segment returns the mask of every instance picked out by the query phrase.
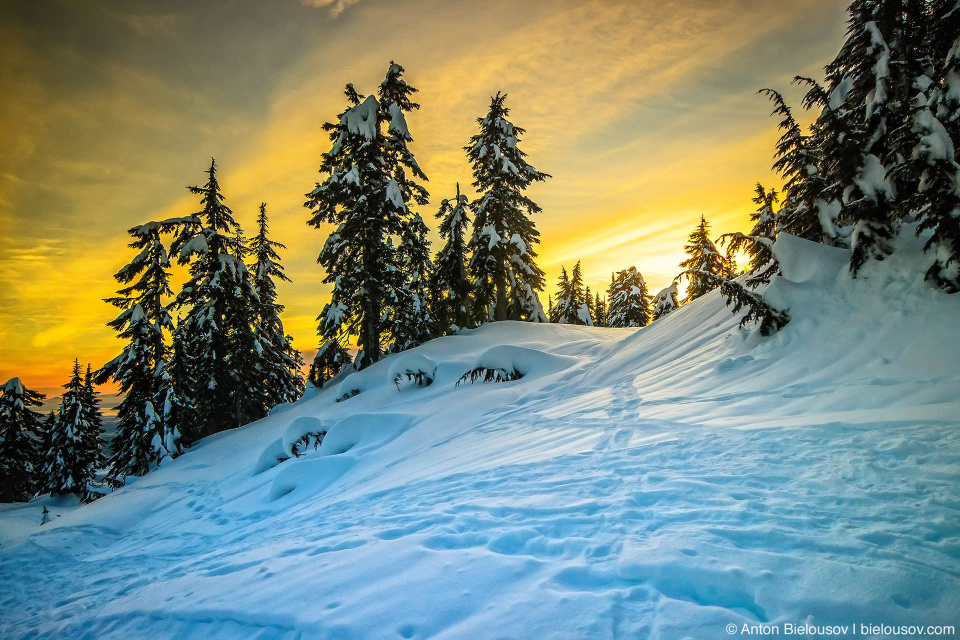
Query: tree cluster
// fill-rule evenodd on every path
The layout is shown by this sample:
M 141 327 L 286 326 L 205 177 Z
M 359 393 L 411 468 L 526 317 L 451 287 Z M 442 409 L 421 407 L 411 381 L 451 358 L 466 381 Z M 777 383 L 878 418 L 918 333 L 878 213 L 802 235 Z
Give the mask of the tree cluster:
M 310 226 L 332 228 L 317 260 L 326 272 L 324 282 L 334 285 L 331 298 L 318 317 L 321 343 L 308 377 L 318 387 L 352 363 L 347 345 L 355 339 L 358 349 L 355 366 L 360 370 L 379 360 L 383 354 L 412 348 L 430 339 L 496 320 L 547 321 L 537 294 L 543 287 L 543 273 L 535 261 L 539 234 L 529 216 L 541 210 L 524 192 L 531 184 L 550 177 L 530 166 L 518 144 L 525 131 L 509 121 L 504 93 L 493 96 L 487 115 L 477 120 L 479 131 L 465 148 L 478 194 L 472 202 L 457 189 L 454 199 L 444 199 L 437 214 L 444 246 L 432 257 L 425 222 L 413 208 L 428 205 L 429 195 L 422 183 L 428 180 L 409 147 L 413 140 L 405 115 L 420 107 L 411 98 L 418 91 L 403 80 L 404 68 L 392 62 L 375 95 L 363 96 L 350 84 L 345 91 L 348 104 L 335 121 L 324 124 L 332 146 L 322 157 L 320 171 L 327 176 L 307 196 Z

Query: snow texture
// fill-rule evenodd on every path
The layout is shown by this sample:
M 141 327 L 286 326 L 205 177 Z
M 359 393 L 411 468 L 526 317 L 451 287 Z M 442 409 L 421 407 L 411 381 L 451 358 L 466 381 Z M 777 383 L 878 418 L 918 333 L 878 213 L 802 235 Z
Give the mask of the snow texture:
M 846 270 L 849 252 L 782 236 L 773 248 L 783 271 L 767 290 L 789 307 L 792 321 L 771 338 L 740 330 L 716 290 L 640 330 L 503 322 L 441 338 L 350 375 L 341 387 L 364 389 L 348 402 L 334 402 L 341 390 L 324 389 L 259 422 L 205 439 L 177 459 L 86 507 L 69 498 L 0 506 L 0 638 L 284 639 L 457 638 L 726 638 L 725 625 L 956 624 L 960 593 L 960 343 L 955 338 L 960 299 L 927 286 L 922 277 L 929 259 L 907 224 L 891 257 L 865 264 L 855 281 Z M 399 393 L 388 376 L 421 356 L 436 364 L 436 380 L 431 386 Z M 460 375 L 476 366 L 515 367 L 527 375 L 510 383 L 454 386 Z M 290 458 L 289 447 L 301 434 L 327 431 L 318 448 Z

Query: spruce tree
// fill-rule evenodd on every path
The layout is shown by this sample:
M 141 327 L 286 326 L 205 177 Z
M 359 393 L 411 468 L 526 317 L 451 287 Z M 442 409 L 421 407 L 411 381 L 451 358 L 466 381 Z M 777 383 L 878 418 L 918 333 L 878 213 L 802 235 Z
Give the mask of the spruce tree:
M 549 322 L 554 323 L 568 323 L 568 307 L 573 304 L 575 298 L 571 291 L 571 286 L 569 277 L 565 267 L 561 266 L 561 273 L 558 283 L 557 297 L 555 302 L 550 296 L 549 318 Z
M 601 327 L 605 327 L 609 326 L 606 298 L 601 298 L 599 292 L 595 295 L 594 304 L 594 326 Z
M 652 321 L 651 300 L 644 279 L 634 266 L 616 273 L 608 291 L 608 297 L 610 304 L 607 315 L 610 327 L 644 327 Z
M 477 119 L 480 131 L 472 137 L 465 150 L 473 168 L 474 186 L 480 195 L 469 205 L 474 215 L 472 232 L 468 247 L 471 252 L 469 268 L 475 292 L 475 316 L 478 322 L 511 320 L 547 321 L 536 293 L 544 288 L 544 274 L 535 261 L 537 255 L 533 245 L 539 243 L 539 234 L 530 216 L 541 211 L 541 207 L 523 193 L 532 183 L 543 181 L 550 176 L 537 170 L 527 162 L 518 144 L 525 131 L 508 121 L 509 110 L 505 105 L 506 94 L 497 93 L 491 100 L 489 112 L 485 117 Z
M 826 203 L 821 199 L 825 186 L 824 180 L 820 173 L 820 152 L 811 134 L 805 134 L 780 93 L 770 89 L 763 89 L 764 93 L 775 103 L 774 113 L 783 116 L 778 128 L 783 132 L 777 143 L 775 161 L 773 167 L 784 179 L 783 205 L 777 215 L 780 229 L 786 233 L 817 242 L 829 241 L 833 224 L 831 219 L 826 233 L 820 215 L 821 210 L 826 211 Z M 808 80 L 798 79 L 803 82 Z
M 50 435 L 49 450 L 45 453 L 43 474 L 46 486 L 44 490 L 56 495 L 77 494 L 84 502 L 91 497 L 87 486 L 94 478 L 102 457 L 103 442 L 98 407 L 91 404 L 91 394 L 81 372 L 79 362 L 75 360 L 71 380 L 66 384 L 57 420 Z
M 173 322 L 163 298 L 171 296 L 168 254 L 160 236 L 161 224 L 151 222 L 127 230 L 133 240 L 129 246 L 139 251 L 133 260 L 115 274 L 116 281 L 126 286 L 118 291 L 118 296 L 106 300 L 121 310 L 120 315 L 109 324 L 127 344 L 122 353 L 102 367 L 96 374 L 96 381 L 102 384 L 112 377 L 125 397 L 117 407 L 117 432 L 111 443 L 112 453 L 107 462 L 107 482 L 118 487 L 128 475 L 143 475 L 166 457 L 175 457 L 181 453 L 179 432 L 165 412 L 170 385 L 165 369 L 168 355 L 165 334 L 174 331 Z
M 653 299 L 653 311 L 652 320 L 655 321 L 667 315 L 677 309 L 680 305 L 678 298 L 678 288 L 675 282 L 668 287 L 660 291 Z
M 419 107 L 408 98 L 415 90 L 402 80 L 403 68 L 392 62 L 379 93 L 380 99 L 372 95 L 365 98 L 348 84 L 345 92 L 350 106 L 340 114 L 338 123 L 326 123 L 323 129 L 329 132 L 332 148 L 323 157 L 319 171 L 329 176 L 307 195 L 305 206 L 313 212 L 308 224 L 318 228 L 325 222 L 334 226 L 317 260 L 327 270 L 324 282 L 335 284 L 331 298 L 318 319 L 321 344 L 313 370 L 319 372 L 340 358 L 342 346 L 350 335 L 357 336 L 360 369 L 380 359 L 382 333 L 389 339 L 397 326 L 390 321 L 398 318 L 395 306 L 414 302 L 407 294 L 421 286 L 407 280 L 409 263 L 416 256 L 430 256 L 423 235 L 408 204 L 427 204 L 428 193 L 416 180 L 427 180 L 407 145 L 412 140 L 404 114 Z M 418 277 L 422 278 L 427 265 L 419 265 Z
M 684 303 L 690 302 L 718 287 L 725 274 L 725 266 L 723 257 L 709 236 L 709 224 L 702 215 L 701 220 L 696 229 L 692 232 L 684 249 L 689 258 L 681 262 L 679 266 L 686 270 L 680 275 L 687 278 L 689 282 Z
M 171 249 L 182 265 L 189 264 L 189 278 L 176 298 L 176 305 L 185 311 L 180 334 L 191 385 L 191 404 L 198 417 L 195 434 L 181 430 L 190 440 L 238 426 L 245 418 L 243 394 L 249 392 L 243 377 L 248 373 L 243 361 L 252 344 L 247 333 L 238 329 L 246 326 L 256 294 L 244 262 L 239 257 L 243 253 L 236 238 L 239 228 L 224 200 L 216 174 L 216 164 L 214 160 L 207 171 L 208 179 L 204 185 L 187 187 L 191 193 L 201 196 L 201 210 L 194 215 L 171 222 L 179 228 Z
M 855 275 L 869 259 L 882 259 L 892 251 L 892 243 L 898 229 L 902 210 L 896 200 L 911 197 L 916 186 L 907 181 L 897 180 L 897 166 L 910 154 L 900 135 L 909 119 L 915 79 L 922 75 L 926 19 L 924 3 L 914 0 L 855 0 L 850 6 L 847 39 L 834 61 L 826 67 L 827 85 L 820 98 L 825 104 L 817 123 L 817 133 L 826 183 L 823 199 L 839 210 L 838 221 L 850 228 L 851 270 Z
M 299 352 L 292 346 L 292 338 L 286 334 L 280 316 L 284 307 L 278 303 L 275 280 L 290 281 L 284 272 L 277 250 L 286 248 L 283 244 L 269 239 L 266 204 L 262 202 L 257 220 L 258 234 L 251 240 L 249 252 L 254 261 L 249 269 L 253 277 L 253 284 L 257 297 L 257 305 L 254 317 L 254 331 L 260 347 L 260 377 L 265 407 L 269 408 L 277 404 L 293 402 L 303 394 L 304 380 L 301 372 L 302 360 Z
M 428 341 L 435 335 L 435 322 L 429 304 L 430 293 L 429 282 L 433 267 L 429 254 L 428 229 L 418 214 L 413 214 L 402 235 L 398 255 L 401 272 L 404 276 L 402 285 L 391 294 L 391 298 L 393 310 L 391 326 L 392 339 L 391 352 L 398 352 L 415 347 Z
M 579 260 L 568 279 L 565 269 L 561 266 L 562 272 L 559 283 L 558 296 L 550 312 L 551 322 L 563 324 L 592 325 L 592 319 L 590 315 L 590 305 L 588 305 L 581 272 Z
M 778 213 L 773 210 L 777 200 L 776 190 L 766 191 L 761 184 L 757 183 L 756 194 L 752 200 L 757 207 L 750 219 L 755 223 L 749 234 L 736 233 L 724 234 L 720 239 L 721 243 L 727 242 L 727 256 L 731 257 L 735 252 L 746 251 L 750 256 L 748 272 L 754 275 L 749 279 L 754 289 L 759 282 L 769 282 L 772 276 L 779 273 L 779 267 L 772 253 L 772 249 L 780 229 Z M 735 275 L 725 275 L 725 280 L 732 280 Z
M 23 385 L 19 378 L 13 378 L 5 383 L 0 392 L 0 502 L 27 501 L 37 493 L 41 473 L 38 467 L 39 449 L 42 442 L 43 427 L 40 414 L 30 408 L 41 406 L 44 395 L 29 389 Z
M 468 198 L 461 194 L 458 182 L 456 196 L 453 201 L 444 199 L 436 216 L 441 221 L 439 231 L 441 238 L 447 242 L 436 256 L 435 267 L 430 279 L 431 306 L 438 334 L 443 335 L 471 327 L 472 297 L 472 288 L 467 271 L 467 260 L 465 235 L 470 221 L 467 212 Z

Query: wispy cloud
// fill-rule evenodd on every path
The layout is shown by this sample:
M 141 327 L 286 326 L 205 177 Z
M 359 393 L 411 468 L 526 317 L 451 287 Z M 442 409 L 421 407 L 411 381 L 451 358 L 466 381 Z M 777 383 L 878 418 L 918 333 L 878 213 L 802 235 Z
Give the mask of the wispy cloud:
M 330 12 L 333 17 L 337 17 L 342 14 L 345 9 L 352 5 L 357 3 L 360 0 L 301 0 L 301 5 L 322 8 L 330 7 Z

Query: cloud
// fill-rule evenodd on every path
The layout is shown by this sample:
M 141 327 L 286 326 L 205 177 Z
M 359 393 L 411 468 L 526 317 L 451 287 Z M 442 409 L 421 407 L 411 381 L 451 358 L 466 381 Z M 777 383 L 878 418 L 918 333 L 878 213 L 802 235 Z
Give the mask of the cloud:
M 330 13 L 335 18 L 342 14 L 345 9 L 352 5 L 357 3 L 360 0 L 301 0 L 301 5 L 320 8 L 330 7 Z

